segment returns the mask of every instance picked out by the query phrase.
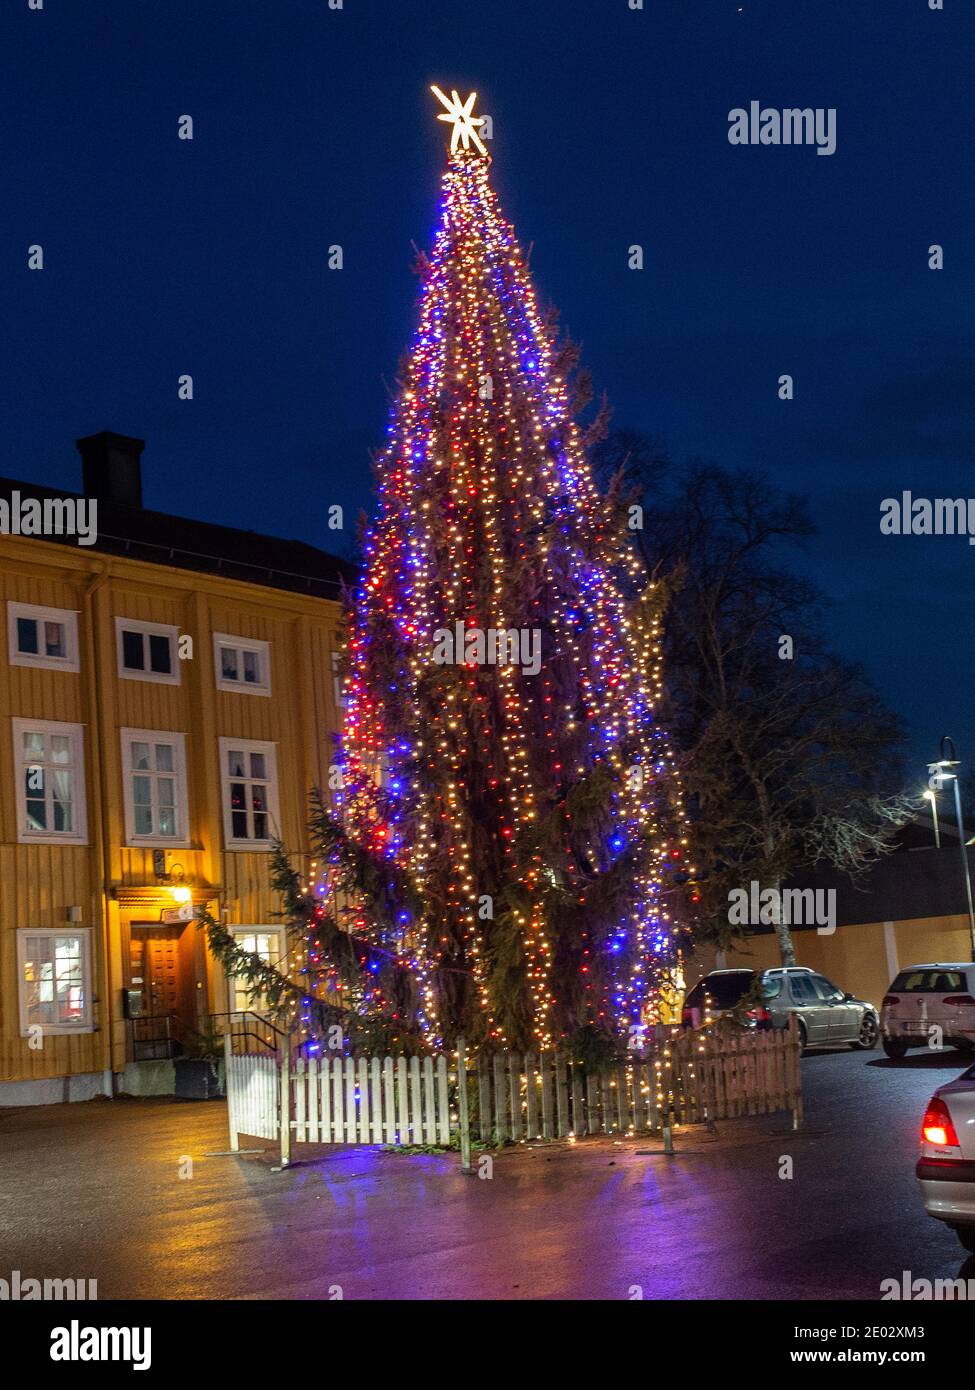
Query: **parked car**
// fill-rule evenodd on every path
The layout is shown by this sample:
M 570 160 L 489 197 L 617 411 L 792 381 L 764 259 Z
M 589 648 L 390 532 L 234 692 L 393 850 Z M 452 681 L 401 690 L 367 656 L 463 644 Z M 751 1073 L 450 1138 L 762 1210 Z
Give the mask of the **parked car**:
M 927 1047 L 931 1043 L 933 1027 L 941 1029 L 939 1041 L 965 1051 L 975 1051 L 975 963 L 930 963 L 910 966 L 897 974 L 882 1002 L 881 1025 L 883 1050 L 889 1058 L 902 1059 L 910 1047 Z
M 880 1030 L 879 1015 L 874 1005 L 842 991 L 824 976 L 807 967 L 782 967 L 765 970 L 759 977 L 753 969 L 716 970 L 699 980 L 685 998 L 681 1021 L 690 1026 L 699 1026 L 707 1011 L 712 1018 L 732 1011 L 760 978 L 762 1002 L 747 1010 L 742 1020 L 745 1026 L 786 1028 L 790 1014 L 796 1014 L 802 1047 L 848 1044 L 869 1050 L 876 1046 Z
M 921 1151 L 916 1170 L 926 1211 L 932 1217 L 943 1222 L 955 1231 L 965 1249 L 975 1254 L 975 1065 L 957 1079 L 939 1088 L 929 1102 L 922 1124 Z

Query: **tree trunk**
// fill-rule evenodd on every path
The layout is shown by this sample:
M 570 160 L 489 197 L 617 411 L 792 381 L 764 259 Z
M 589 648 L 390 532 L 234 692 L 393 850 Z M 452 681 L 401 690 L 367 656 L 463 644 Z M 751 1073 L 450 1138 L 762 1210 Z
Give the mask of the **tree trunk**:
M 780 919 L 776 924 L 776 929 L 782 965 L 787 967 L 796 965 L 796 958 L 790 928 Z
M 788 924 L 784 922 L 781 904 L 780 882 L 777 880 L 773 886 L 776 892 L 777 906 L 775 910 L 774 921 L 782 965 L 787 967 L 796 965 L 796 957 L 790 928 Z

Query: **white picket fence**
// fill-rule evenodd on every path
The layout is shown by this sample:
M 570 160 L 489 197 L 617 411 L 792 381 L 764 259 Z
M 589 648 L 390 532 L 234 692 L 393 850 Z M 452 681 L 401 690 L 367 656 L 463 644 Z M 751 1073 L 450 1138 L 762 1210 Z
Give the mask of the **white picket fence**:
M 672 1125 L 791 1110 L 798 1127 L 802 1112 L 798 1033 L 792 1021 L 787 1029 L 759 1033 L 694 1031 L 672 1038 L 652 1060 L 633 1059 L 590 1070 L 556 1052 L 481 1054 L 464 1073 L 470 1105 L 470 1132 L 489 1143 L 611 1134 L 631 1135 L 669 1129 Z M 425 1057 L 291 1058 L 277 1053 L 233 1054 L 229 1038 L 225 1049 L 231 1149 L 238 1150 L 238 1135 L 281 1141 L 282 1163 L 290 1161 L 291 1144 L 448 1145 L 460 1129 L 457 1061 L 443 1054 Z M 289 1122 L 280 1123 L 286 1105 Z
M 229 1033 L 225 1040 L 225 1069 L 228 1106 L 228 1120 L 232 1149 L 237 1150 L 237 1136 L 242 1133 L 257 1138 L 277 1140 L 280 1132 L 281 1094 L 280 1066 L 277 1054 L 269 1052 L 261 1054 L 234 1054 L 231 1050 Z
M 449 1144 L 452 1127 L 448 1104 L 448 1063 L 445 1055 L 422 1058 L 313 1058 L 297 1060 L 292 1079 L 294 1129 L 296 1142 L 394 1145 Z
M 652 1063 L 636 1061 L 621 1062 L 592 1071 L 554 1051 L 520 1054 L 511 1052 L 481 1055 L 472 1074 L 476 1078 L 477 1100 L 474 1126 L 482 1142 L 579 1137 L 592 1134 L 635 1133 L 658 1129 L 661 1125 L 658 1078 Z

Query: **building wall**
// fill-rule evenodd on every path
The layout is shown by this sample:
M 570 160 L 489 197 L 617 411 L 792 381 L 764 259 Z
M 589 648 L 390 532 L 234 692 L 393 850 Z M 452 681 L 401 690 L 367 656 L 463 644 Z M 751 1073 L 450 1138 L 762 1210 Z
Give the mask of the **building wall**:
M 230 924 L 268 924 L 274 921 L 267 852 L 225 849 L 218 743 L 222 736 L 275 742 L 281 836 L 288 847 L 305 848 L 308 791 L 326 783 L 337 724 L 332 658 L 339 645 L 340 608 L 332 601 L 19 537 L 0 538 L 0 1008 L 0 1102 L 5 1082 L 122 1072 L 126 1061 L 126 1030 L 121 1013 L 132 921 L 154 921 L 173 896 L 155 874 L 152 849 L 126 847 L 120 729 L 128 727 L 185 733 L 191 848 L 166 849 L 166 870 L 180 865 L 195 899 L 226 910 Z M 22 716 L 84 725 L 88 845 L 18 844 L 11 720 Z M 81 926 L 91 929 L 95 1031 L 46 1037 L 36 1051 L 20 1035 L 16 942 L 17 928 L 66 928 L 68 906 L 81 907 Z M 80 673 L 10 664 L 6 621 L 8 600 L 78 611 Z M 173 625 L 193 639 L 193 658 L 179 663 L 181 683 L 170 685 L 121 677 L 117 669 L 115 616 Z M 216 689 L 212 632 L 221 632 L 270 642 L 271 695 Z M 226 983 L 206 954 L 202 933 L 190 926 L 200 1014 L 227 1008 Z

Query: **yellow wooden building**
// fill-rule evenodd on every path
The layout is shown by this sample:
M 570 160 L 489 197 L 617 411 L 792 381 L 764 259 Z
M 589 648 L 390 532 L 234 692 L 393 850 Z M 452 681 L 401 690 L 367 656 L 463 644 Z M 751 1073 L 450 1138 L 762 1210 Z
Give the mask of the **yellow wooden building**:
M 81 441 L 85 499 L 97 499 L 97 536 L 32 534 L 24 499 L 55 503 L 78 496 L 26 482 L 0 480 L 0 585 L 4 623 L 0 689 L 0 1104 L 25 1104 L 169 1089 L 179 1040 L 242 1002 L 211 957 L 190 912 L 204 902 L 261 953 L 273 958 L 284 946 L 267 872 L 273 836 L 298 850 L 305 845 L 308 790 L 327 783 L 337 724 L 341 583 L 351 578 L 350 566 L 312 547 L 147 510 L 141 506 L 140 441 L 106 432 Z M 51 507 L 45 515 L 69 522 L 71 513 Z

